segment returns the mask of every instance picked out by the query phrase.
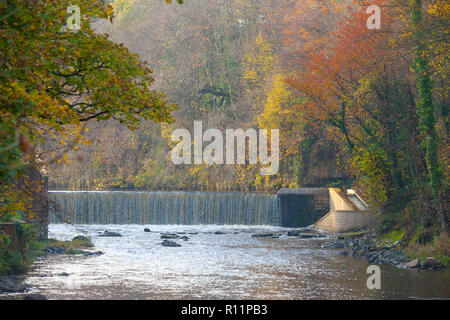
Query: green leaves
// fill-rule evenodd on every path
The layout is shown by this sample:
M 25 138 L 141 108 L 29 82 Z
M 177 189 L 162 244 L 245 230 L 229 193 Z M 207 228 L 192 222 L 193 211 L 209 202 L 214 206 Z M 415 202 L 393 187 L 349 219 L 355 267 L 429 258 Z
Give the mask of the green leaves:
M 0 150 L 0 179 L 15 174 L 13 168 L 19 165 L 19 148 L 12 147 L 11 136 L 22 134 L 33 140 L 45 140 L 43 133 L 63 136 L 67 134 L 68 125 L 72 125 L 70 130 L 91 119 L 104 120 L 114 118 L 131 128 L 136 128 L 142 119 L 168 122 L 172 121 L 170 113 L 175 107 L 167 104 L 163 94 L 152 90 L 151 86 L 153 82 L 152 71 L 141 61 L 137 55 L 130 52 L 122 45 L 112 42 L 107 35 L 95 33 L 91 26 L 92 22 L 101 19 L 113 20 L 113 9 L 106 1 L 80 0 L 75 2 L 67 0 L 53 0 L 34 2 L 23 0 L 8 0 L 0 2 L 0 63 L 7 67 L 0 72 L 0 136 L 2 143 Z M 81 12 L 81 29 L 76 32 L 64 32 L 67 17 L 67 7 L 73 4 L 79 5 Z

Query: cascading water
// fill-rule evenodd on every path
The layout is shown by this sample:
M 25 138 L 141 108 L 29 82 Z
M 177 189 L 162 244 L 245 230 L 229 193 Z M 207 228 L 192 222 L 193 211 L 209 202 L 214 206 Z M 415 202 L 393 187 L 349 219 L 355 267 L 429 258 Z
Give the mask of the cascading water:
M 49 197 L 55 204 L 50 212 L 50 223 L 61 223 L 61 214 L 66 222 L 80 224 L 181 224 L 185 225 L 202 224 L 233 225 L 267 225 L 280 226 L 280 212 L 277 194 L 240 193 L 234 192 L 150 192 L 116 191 L 49 191 Z

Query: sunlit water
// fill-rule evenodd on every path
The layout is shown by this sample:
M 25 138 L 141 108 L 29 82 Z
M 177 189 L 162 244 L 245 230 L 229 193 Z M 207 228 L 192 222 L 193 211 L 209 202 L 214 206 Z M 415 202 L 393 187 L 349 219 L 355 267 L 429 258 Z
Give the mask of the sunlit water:
M 368 262 L 364 259 L 337 255 L 335 250 L 321 248 L 322 239 L 302 239 L 286 236 L 287 229 L 278 227 L 178 225 L 60 225 L 50 225 L 50 237 L 66 240 L 84 233 L 91 237 L 96 249 L 105 252 L 100 256 L 49 255 L 37 259 L 34 269 L 27 276 L 25 282 L 33 288 L 30 292 L 44 294 L 50 299 L 385 299 L 450 298 L 450 271 L 405 270 L 390 266 L 381 266 L 381 290 L 370 290 L 366 288 Z M 187 234 L 189 241 L 176 240 L 182 247 L 162 247 L 160 237 L 162 232 L 182 232 L 199 234 Z M 261 232 L 282 233 L 281 238 L 251 238 L 252 233 Z M 122 233 L 123 237 L 99 237 L 98 233 L 106 230 Z M 151 233 L 143 232 L 144 227 L 151 228 Z M 226 234 L 213 234 L 219 230 Z M 60 276 L 64 271 L 70 276 Z M 9 295 L 10 299 L 21 295 Z

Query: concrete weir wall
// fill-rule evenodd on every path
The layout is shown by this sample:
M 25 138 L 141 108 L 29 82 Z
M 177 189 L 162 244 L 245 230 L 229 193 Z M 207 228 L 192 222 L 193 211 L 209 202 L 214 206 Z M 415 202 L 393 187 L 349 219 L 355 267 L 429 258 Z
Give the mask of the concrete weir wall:
M 343 233 L 363 228 L 376 222 L 375 214 L 367 209 L 367 206 L 354 190 L 347 190 L 346 195 L 339 188 L 329 188 L 330 196 L 330 212 L 328 213 L 314 224 L 315 228 L 334 233 Z
M 320 220 L 314 224 L 314 228 L 324 230 L 328 232 L 335 233 L 342 233 L 360 229 L 369 225 L 373 222 L 373 214 L 368 211 L 338 211 L 332 210 Z
M 367 206 L 361 198 L 352 190 L 347 190 L 347 194 L 336 188 L 294 188 L 292 189 L 281 189 L 278 193 L 279 201 L 281 209 L 281 225 L 287 227 L 304 227 L 312 225 L 315 228 L 334 233 L 339 233 L 351 231 L 365 227 L 376 221 L 373 213 L 367 210 Z
M 327 188 L 283 188 L 278 191 L 277 195 L 279 199 L 281 214 L 281 225 L 287 227 L 305 227 L 313 224 L 330 211 L 330 195 Z

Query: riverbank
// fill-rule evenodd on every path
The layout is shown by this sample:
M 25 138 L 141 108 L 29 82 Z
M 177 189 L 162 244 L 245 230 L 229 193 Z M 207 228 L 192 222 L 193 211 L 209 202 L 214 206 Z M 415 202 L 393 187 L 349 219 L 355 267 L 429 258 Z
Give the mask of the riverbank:
M 32 243 L 26 254 L 31 261 L 39 257 L 50 255 L 78 255 L 85 256 L 100 255 L 104 253 L 100 251 L 92 251 L 94 245 L 89 238 L 82 236 L 77 236 L 70 240 L 63 241 L 55 239 L 50 239 L 43 241 L 37 241 Z M 27 272 L 30 271 L 28 266 L 23 269 L 23 274 L 0 275 L 0 294 L 5 293 L 24 293 L 30 290 L 30 286 L 23 283 Z
M 49 229 L 52 237 L 59 240 L 51 240 L 42 248 L 43 254 L 37 257 L 31 271 L 23 276 L 11 276 L 1 282 L 15 289 L 0 295 L 0 299 L 23 299 L 36 294 L 52 299 L 227 299 L 373 299 L 394 298 L 405 299 L 413 297 L 449 299 L 445 284 L 450 280 L 450 272 L 446 270 L 439 272 L 401 267 L 398 250 L 408 263 L 407 255 L 403 253 L 401 244 L 396 244 L 389 249 L 378 246 L 374 236 L 364 233 L 353 233 L 342 235 L 333 235 L 310 228 L 288 228 L 263 226 L 147 225 L 50 225 Z M 380 264 L 383 280 L 381 291 L 368 290 L 366 286 L 368 264 Z M 96 251 L 91 247 L 73 255 L 72 241 L 81 234 L 92 240 Z M 362 253 L 362 249 L 375 254 L 377 259 L 369 261 Z M 162 243 L 167 239 L 176 242 L 179 246 L 166 246 Z
M 23 294 L 0 294 L 0 299 L 22 299 L 29 294 L 41 294 L 50 299 L 102 299 L 324 299 L 450 299 L 446 285 L 450 280 L 450 273 L 446 270 L 439 272 L 400 268 L 390 265 L 380 265 L 382 276 L 382 290 L 371 290 L 367 288 L 367 259 L 336 254 L 343 249 L 322 248 L 323 243 L 339 240 L 333 236 L 308 228 L 299 229 L 263 226 L 183 225 L 76 225 L 57 224 L 48 226 L 51 238 L 68 241 L 81 234 L 91 239 L 96 249 L 105 253 L 98 256 L 85 256 L 81 254 L 49 254 L 37 257 L 31 271 L 25 275 L 24 283 L 30 288 Z M 181 246 L 168 247 L 161 244 L 168 236 Z M 110 234 L 120 234 L 121 236 L 105 236 L 105 230 Z
M 328 248 L 343 249 L 337 253 L 344 256 L 361 257 L 367 258 L 369 264 L 386 265 L 391 265 L 402 268 L 425 269 L 431 270 L 440 269 L 449 269 L 448 262 L 442 254 L 438 255 L 438 259 L 430 254 L 436 253 L 436 249 L 433 250 L 429 248 L 425 250 L 426 246 L 418 246 L 412 248 L 403 242 L 403 233 L 395 232 L 388 235 L 380 236 L 375 232 L 355 232 L 344 234 L 336 235 L 335 238 L 324 242 L 322 248 Z

